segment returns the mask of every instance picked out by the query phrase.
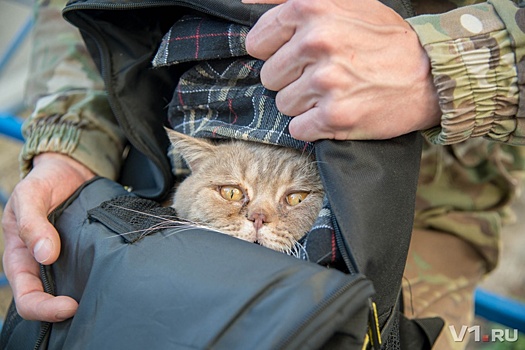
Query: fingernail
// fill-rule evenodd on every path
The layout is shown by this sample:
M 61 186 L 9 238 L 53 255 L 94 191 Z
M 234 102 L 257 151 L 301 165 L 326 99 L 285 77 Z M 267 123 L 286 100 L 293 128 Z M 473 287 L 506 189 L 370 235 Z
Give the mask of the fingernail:
M 40 263 L 44 263 L 50 258 L 52 251 L 52 245 L 53 247 L 51 240 L 47 238 L 43 239 L 42 239 L 37 242 L 34 248 L 33 254 L 36 260 Z

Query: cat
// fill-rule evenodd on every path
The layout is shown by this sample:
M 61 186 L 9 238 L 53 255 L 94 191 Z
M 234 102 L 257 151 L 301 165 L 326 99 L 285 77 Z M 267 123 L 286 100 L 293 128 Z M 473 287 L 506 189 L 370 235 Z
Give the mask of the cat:
M 310 230 L 322 206 L 324 191 L 315 161 L 312 157 L 297 150 L 278 146 L 240 140 L 216 141 L 188 136 L 170 129 L 166 129 L 171 143 L 171 154 L 180 154 L 192 172 L 176 187 L 171 204 L 180 218 L 271 249 L 292 254 L 297 241 Z

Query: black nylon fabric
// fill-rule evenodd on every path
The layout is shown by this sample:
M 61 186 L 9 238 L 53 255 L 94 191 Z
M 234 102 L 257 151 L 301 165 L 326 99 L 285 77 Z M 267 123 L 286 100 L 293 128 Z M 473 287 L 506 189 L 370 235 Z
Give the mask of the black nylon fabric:
M 420 133 L 413 133 L 386 141 L 348 141 L 344 142 L 322 141 L 317 143 L 315 149 L 323 184 L 342 235 L 344 244 L 358 270 L 373 281 L 377 292 L 375 298 L 382 324 L 389 314 L 398 297 L 411 235 L 421 148 L 422 140 Z
M 100 178 L 89 183 L 50 217 L 61 235 L 62 251 L 58 261 L 45 269 L 43 276 L 51 294 L 68 295 L 79 301 L 79 308 L 72 319 L 46 326 L 38 322 L 21 320 L 2 336 L 2 350 L 35 348 L 35 330 L 44 335 L 38 349 L 225 349 L 318 349 L 335 335 L 352 349 L 360 349 L 366 333 L 368 310 L 366 302 L 373 292 L 372 284 L 361 275 L 349 275 L 292 257 L 222 234 L 201 229 L 184 227 L 150 231 L 129 222 L 126 210 L 119 212 L 113 208 L 123 204 L 123 196 L 130 196 L 119 184 Z M 137 205 L 145 209 L 136 216 L 156 215 L 164 210 L 131 200 L 132 204 L 121 207 L 133 208 Z M 134 235 L 141 230 L 142 235 L 130 243 L 129 234 Z

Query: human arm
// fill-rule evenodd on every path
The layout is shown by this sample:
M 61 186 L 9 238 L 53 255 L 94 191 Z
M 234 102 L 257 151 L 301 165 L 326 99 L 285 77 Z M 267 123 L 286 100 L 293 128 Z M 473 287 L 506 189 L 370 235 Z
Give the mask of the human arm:
M 445 134 L 449 131 L 438 126 L 447 120 L 447 111 L 459 109 L 464 106 L 450 104 L 433 83 L 444 76 L 435 75 L 433 51 L 423 50 L 419 41 L 427 29 L 425 22 L 431 16 L 438 22 L 443 15 L 417 16 L 408 20 L 413 27 L 408 28 L 409 40 L 396 40 L 396 35 L 390 35 L 391 41 L 386 43 L 371 31 L 371 26 L 375 30 L 382 25 L 365 26 L 359 31 L 348 31 L 342 21 L 340 27 L 319 44 L 322 49 L 312 50 L 309 41 L 301 37 L 301 33 L 319 33 L 337 21 L 328 19 L 330 15 L 344 15 L 354 20 L 350 28 L 360 21 L 350 10 L 350 15 L 340 7 L 349 4 L 336 1 L 323 2 L 323 9 L 311 9 L 306 1 L 291 0 L 279 6 L 264 15 L 248 35 L 247 42 L 248 52 L 257 57 L 268 61 L 260 75 L 268 88 L 279 90 L 277 104 L 283 113 L 296 116 L 290 125 L 292 135 L 301 139 L 313 140 L 323 138 L 361 139 L 366 138 L 377 139 L 397 136 L 407 131 L 430 129 L 433 134 Z M 498 82 L 497 89 L 479 90 L 477 85 L 470 93 L 476 101 L 480 93 L 484 100 L 492 93 L 493 100 L 499 100 L 484 114 L 498 118 L 497 112 L 504 111 L 505 118 L 492 123 L 493 128 L 503 128 L 507 137 L 501 137 L 502 131 L 471 134 L 471 136 L 485 136 L 512 143 L 520 143 L 520 129 L 518 119 L 523 112 L 517 112 L 517 91 L 523 91 L 523 84 L 516 84 L 517 74 L 514 68 L 514 82 L 503 79 Z M 373 2 L 377 8 L 371 15 L 364 9 L 355 9 L 363 16 L 361 24 L 366 24 L 375 19 L 389 28 L 404 28 L 399 19 L 388 15 L 389 9 L 377 2 Z M 513 64 L 520 61 L 520 39 L 524 34 L 517 23 L 519 16 L 509 15 L 503 25 L 503 32 L 512 33 L 513 43 L 510 47 L 518 59 Z M 310 90 L 306 93 L 308 99 L 296 102 L 290 91 L 297 92 L 299 87 Z M 477 75 L 475 70 L 464 69 L 463 73 L 469 78 L 483 82 L 486 77 Z M 442 59 L 452 62 L 463 59 L 461 54 L 454 55 L 450 52 Z M 326 82 L 319 87 L 319 79 L 307 70 L 323 73 Z M 515 7 L 510 0 L 498 0 L 492 2 L 506 5 L 506 11 Z M 431 141 L 443 143 L 459 142 L 459 140 L 430 137 Z M 364 79 L 349 69 L 338 69 L 337 64 L 355 66 L 355 71 L 360 72 Z M 314 21 L 300 11 L 317 12 Z M 399 76 L 396 67 L 412 67 Z M 470 114 L 468 122 L 472 124 L 478 112 Z M 419 18 L 421 26 L 418 31 L 413 22 Z M 488 21 L 502 22 L 497 15 Z M 351 5 L 368 7 L 363 1 Z M 296 73 L 280 74 L 281 70 L 288 73 L 291 67 Z M 375 82 L 371 80 L 376 76 L 386 77 Z M 458 24 L 439 22 L 454 28 Z M 411 92 L 411 85 L 419 87 L 415 93 Z M 398 85 L 386 85 L 385 81 L 392 81 Z M 350 46 L 342 45 L 350 37 Z M 418 81 L 423 81 L 425 85 L 413 85 Z M 454 70 L 454 65 L 446 65 L 447 69 Z M 362 47 L 377 49 L 362 51 Z M 416 72 L 419 79 L 411 80 Z M 503 97 L 499 95 L 503 90 L 507 91 Z M 467 6 L 463 11 L 468 11 L 473 6 Z M 413 28 L 417 30 L 416 41 Z M 342 97 L 339 102 L 333 97 Z M 388 17 L 380 18 L 381 13 Z
M 56 231 L 47 220 L 47 215 L 58 205 L 67 198 L 84 182 L 96 174 L 115 179 L 118 175 L 125 140 L 114 119 L 104 91 L 104 87 L 76 29 L 62 19 L 61 14 L 65 1 L 38 1 L 36 11 L 37 15 L 34 30 L 32 60 L 27 91 L 27 100 L 34 112 L 24 124 L 23 131 L 26 140 L 21 153 L 21 169 L 24 179 L 16 186 L 4 211 L 2 222 L 5 240 L 4 268 L 12 289 L 19 313 L 25 318 L 56 322 L 71 317 L 76 309 L 76 301 L 66 297 L 53 297 L 43 292 L 39 276 L 37 260 L 45 264 L 52 264 L 58 256 L 60 249 L 60 241 Z M 35 253 L 37 247 L 42 248 Z

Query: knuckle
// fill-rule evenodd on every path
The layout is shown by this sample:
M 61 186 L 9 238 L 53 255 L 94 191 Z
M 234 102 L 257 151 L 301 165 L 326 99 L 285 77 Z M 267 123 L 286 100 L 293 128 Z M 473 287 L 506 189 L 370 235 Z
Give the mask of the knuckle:
M 1 224 L 3 229 L 6 230 L 6 228 L 11 227 L 13 224 L 13 211 L 12 211 L 10 202 L 8 202 L 5 207 L 4 209 L 4 213 L 2 216 Z
M 340 131 L 344 129 L 350 129 L 354 127 L 356 122 L 356 119 L 354 115 L 345 109 L 342 109 L 339 104 L 335 101 L 332 100 L 325 103 L 320 112 L 327 128 L 336 132 Z
M 24 319 L 29 320 L 35 320 L 36 318 L 34 313 L 31 307 L 31 303 L 30 300 L 27 300 L 29 296 L 27 295 L 17 295 L 15 292 L 13 297 L 14 297 L 16 309 L 18 314 Z
M 319 6 L 322 2 L 307 0 L 292 0 L 294 1 L 290 1 L 290 5 L 293 11 L 294 11 L 302 18 L 307 15 L 318 15 L 320 10 L 321 6 Z
M 331 90 L 334 86 L 337 80 L 334 75 L 331 67 L 325 66 L 315 70 L 312 74 L 311 79 L 311 84 L 316 88 L 321 91 Z
M 22 318 L 27 320 L 32 319 L 29 317 L 29 313 L 27 313 L 25 307 L 20 302 L 16 302 L 16 308 L 18 315 Z M 15 299 L 16 301 L 16 298 Z
M 280 112 L 286 115 L 293 116 L 294 116 L 293 108 L 290 102 L 290 100 L 286 95 L 286 94 L 281 91 L 276 95 L 275 102 L 276 106 L 279 112 Z
M 333 50 L 333 41 L 327 32 L 321 29 L 313 31 L 309 31 L 304 37 L 300 44 L 300 51 L 318 55 L 325 54 Z
M 31 220 L 27 220 L 23 218 L 21 218 L 18 223 L 18 234 L 21 239 L 25 242 L 27 242 L 31 240 L 32 234 L 34 230 L 34 226 Z
M 33 320 L 37 319 L 31 310 L 27 309 L 29 308 L 24 307 L 23 303 L 18 302 L 16 305 L 17 312 L 20 316 L 22 318 L 26 320 Z
M 272 77 L 272 74 L 270 74 L 271 68 L 268 64 L 268 62 L 266 62 L 262 67 L 260 73 L 260 80 L 262 85 L 266 88 L 270 90 L 274 91 L 273 85 L 271 77 Z
M 354 86 L 353 79 L 341 65 L 334 63 L 328 63 L 326 64 L 317 66 L 315 70 L 312 70 L 310 78 L 310 83 L 313 88 L 322 93 L 322 95 L 331 95 L 335 96 L 348 95 L 348 93 Z

